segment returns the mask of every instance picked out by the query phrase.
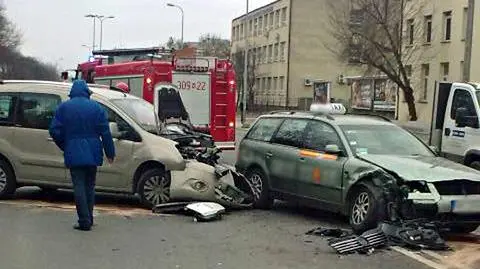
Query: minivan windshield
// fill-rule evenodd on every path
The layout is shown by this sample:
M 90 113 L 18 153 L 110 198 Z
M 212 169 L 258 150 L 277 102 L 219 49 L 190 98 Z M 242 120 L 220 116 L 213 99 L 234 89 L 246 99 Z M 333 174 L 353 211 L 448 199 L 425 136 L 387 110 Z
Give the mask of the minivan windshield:
M 390 155 L 407 156 L 434 156 L 431 150 L 421 142 L 413 135 L 398 126 L 392 125 L 341 125 L 340 127 L 343 131 L 350 147 L 353 153 L 357 155 L 368 154 Z
M 156 133 L 158 130 L 158 122 L 155 113 L 153 105 L 142 99 L 125 98 L 121 99 L 114 99 L 110 101 L 121 109 L 135 121 L 142 128 L 147 131 Z

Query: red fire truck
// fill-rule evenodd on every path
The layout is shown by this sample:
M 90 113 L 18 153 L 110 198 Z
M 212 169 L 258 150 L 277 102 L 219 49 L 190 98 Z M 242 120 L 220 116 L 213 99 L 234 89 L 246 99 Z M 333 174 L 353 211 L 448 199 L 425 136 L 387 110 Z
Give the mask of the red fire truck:
M 95 66 L 94 83 L 114 86 L 121 81 L 129 84 L 130 94 L 140 97 L 151 103 L 155 101 L 155 94 L 161 86 L 167 84 L 178 89 L 183 103 L 190 117 L 190 121 L 197 131 L 201 131 L 211 135 L 218 147 L 228 150 L 235 150 L 235 139 L 236 91 L 235 74 L 232 62 L 212 57 L 176 57 L 170 52 L 166 52 L 162 48 L 100 51 L 94 53 L 108 57 L 108 62 Z

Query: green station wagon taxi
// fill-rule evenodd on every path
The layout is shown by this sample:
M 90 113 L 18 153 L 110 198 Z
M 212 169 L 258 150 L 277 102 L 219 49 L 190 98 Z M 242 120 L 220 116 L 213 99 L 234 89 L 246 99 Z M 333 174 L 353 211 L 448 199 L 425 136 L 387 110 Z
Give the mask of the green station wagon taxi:
M 440 219 L 448 224 L 454 231 L 467 233 L 476 230 L 480 223 L 480 172 L 442 158 L 412 134 L 383 118 L 371 116 L 351 115 L 335 112 L 340 110 L 330 109 L 334 104 L 316 112 L 279 112 L 259 116 L 240 143 L 236 169 L 246 175 L 256 187 L 257 208 L 269 209 L 273 204 L 274 199 L 293 200 L 301 204 L 347 215 L 354 231 L 359 232 L 376 227 L 377 223 L 386 216 L 386 205 L 382 197 L 383 189 L 374 184 L 375 180 L 369 171 L 380 171 L 408 184 L 408 198 L 414 205 L 422 208 L 422 214 L 430 218 Z

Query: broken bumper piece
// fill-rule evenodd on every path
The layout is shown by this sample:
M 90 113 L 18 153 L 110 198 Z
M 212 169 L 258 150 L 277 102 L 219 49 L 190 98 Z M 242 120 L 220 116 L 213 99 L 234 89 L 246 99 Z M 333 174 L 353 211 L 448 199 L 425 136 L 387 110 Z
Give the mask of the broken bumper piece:
M 347 254 L 357 252 L 367 252 L 371 249 L 373 249 L 384 246 L 388 244 L 387 236 L 379 229 L 374 229 L 376 230 L 371 230 L 364 233 L 360 236 L 351 235 L 341 238 L 334 238 L 329 240 L 329 246 L 333 248 L 337 253 L 342 254 Z

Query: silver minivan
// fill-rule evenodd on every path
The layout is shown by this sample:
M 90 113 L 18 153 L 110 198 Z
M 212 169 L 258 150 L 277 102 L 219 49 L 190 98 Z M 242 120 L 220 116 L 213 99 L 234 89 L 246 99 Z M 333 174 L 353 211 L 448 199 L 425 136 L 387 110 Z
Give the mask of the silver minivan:
M 19 186 L 38 186 L 44 189 L 72 188 L 70 174 L 63 162 L 63 154 L 56 146 L 49 134 L 48 129 L 56 108 L 60 103 L 69 99 L 70 83 L 35 81 L 0 81 L 0 198 L 6 198 L 12 195 Z M 91 85 L 90 89 L 93 93 L 91 98 L 99 103 L 107 110 L 110 126 L 116 149 L 116 161 L 112 164 L 105 163 L 98 170 L 96 189 L 103 192 L 109 192 L 138 194 L 143 204 L 148 207 L 168 201 L 171 178 L 170 172 L 185 170 L 186 163 L 176 146 L 176 142 L 160 136 L 158 130 L 158 118 L 152 105 L 142 99 L 98 85 Z

